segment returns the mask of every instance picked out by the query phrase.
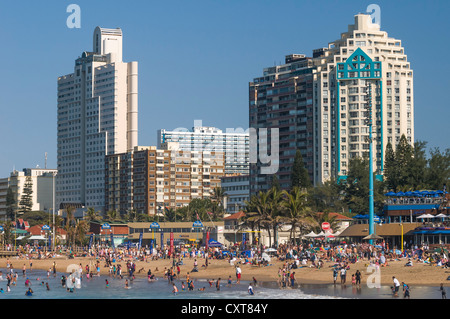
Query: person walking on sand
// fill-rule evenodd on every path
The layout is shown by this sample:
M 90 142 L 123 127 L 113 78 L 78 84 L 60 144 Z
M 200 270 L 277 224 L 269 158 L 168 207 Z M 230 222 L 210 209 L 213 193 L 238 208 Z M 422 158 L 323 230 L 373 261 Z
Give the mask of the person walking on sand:
M 293 288 L 295 284 L 295 279 L 296 281 L 295 276 L 295 272 L 292 272 L 290 275 L 290 283 L 292 288 Z
M 361 285 L 361 276 L 362 276 L 359 270 L 357 270 L 355 274 L 355 284 L 359 286 Z
M 443 283 L 440 284 L 440 289 L 442 297 L 442 299 L 447 299 L 446 296 L 446 291 L 443 285 Z
M 239 284 L 240 283 L 241 275 L 242 272 L 239 266 L 236 266 L 236 272 L 237 284 Z
M 216 288 L 218 292 L 220 289 L 220 282 L 221 278 L 218 278 L 216 282 Z
M 339 272 L 337 268 L 335 266 L 333 269 L 333 277 L 334 285 L 336 285 L 338 274 Z
M 402 282 L 404 297 L 405 298 L 411 299 L 410 298 L 410 289 L 409 285 L 408 285 L 403 282 Z
M 391 278 L 393 279 L 394 287 L 393 292 L 395 297 L 399 296 L 398 295 L 399 287 L 400 287 L 400 283 L 396 277 L 394 276 Z
M 341 267 L 340 274 L 341 280 L 341 284 L 345 284 L 346 280 L 346 271 L 345 267 Z

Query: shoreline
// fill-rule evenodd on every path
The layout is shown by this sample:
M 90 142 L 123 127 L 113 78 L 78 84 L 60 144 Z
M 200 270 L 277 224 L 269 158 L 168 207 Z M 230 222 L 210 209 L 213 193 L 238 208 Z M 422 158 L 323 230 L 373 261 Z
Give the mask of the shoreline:
M 392 284 L 392 276 L 396 277 L 400 282 L 404 282 L 411 286 L 439 286 L 442 282 L 445 287 L 450 287 L 450 269 L 420 263 L 416 263 L 411 267 L 405 267 L 406 260 L 389 261 L 389 266 L 380 268 L 379 283 L 383 286 Z M 28 259 L 16 257 L 8 258 L 0 258 L 0 268 L 4 273 L 7 269 L 7 260 L 9 260 L 15 272 L 22 274 L 23 265 L 28 273 L 31 261 L 32 269 L 49 270 L 55 261 L 57 273 L 68 273 L 68 266 L 81 265 L 85 274 L 85 265 L 90 266 L 94 274 L 96 274 L 95 263 L 99 261 L 101 276 L 109 276 L 109 268 L 105 267 L 105 261 L 91 257 L 77 257 L 70 259 L 64 256 L 58 256 L 53 258 L 43 259 Z M 225 282 L 229 276 L 236 282 L 235 269 L 227 260 L 208 259 L 208 268 L 204 268 L 204 259 L 197 257 L 198 267 L 198 272 L 192 272 L 195 258 L 183 258 L 184 265 L 180 265 L 180 280 L 186 279 L 187 272 L 192 279 L 213 280 L 220 278 Z M 324 266 L 320 269 L 307 266 L 290 270 L 295 272 L 297 283 L 311 285 L 333 284 L 332 271 L 333 262 L 324 262 Z M 283 269 L 284 261 L 272 260 L 269 266 L 240 265 L 242 272 L 242 281 L 253 281 L 254 276 L 258 282 L 270 282 L 278 284 L 278 270 Z M 163 277 L 165 269 L 169 269 L 173 266 L 171 258 L 145 261 L 132 260 L 136 265 L 135 277 L 147 277 L 147 272 L 149 268 L 156 277 Z M 366 284 L 368 279 L 373 281 L 373 276 L 374 269 L 367 269 L 368 261 L 361 260 L 356 263 L 350 265 L 350 270 L 347 271 L 346 284 L 352 285 L 352 275 L 357 269 L 362 273 L 361 285 Z M 123 267 L 123 274 L 127 276 L 126 263 L 131 257 L 112 263 Z M 341 285 L 339 275 L 335 285 Z

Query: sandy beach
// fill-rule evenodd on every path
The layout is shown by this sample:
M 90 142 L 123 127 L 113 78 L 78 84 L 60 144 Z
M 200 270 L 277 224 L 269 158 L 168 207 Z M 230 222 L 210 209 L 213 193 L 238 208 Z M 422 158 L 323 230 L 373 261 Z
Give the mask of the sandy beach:
M 442 282 L 445 287 L 449 287 L 450 283 L 447 279 L 450 275 L 450 269 L 420 263 L 416 263 L 411 267 L 405 267 L 406 260 L 389 261 L 389 266 L 380 268 L 381 285 L 391 285 L 393 275 L 401 282 L 405 282 L 411 286 L 439 286 Z M 224 282 L 230 276 L 236 281 L 235 267 L 230 264 L 228 260 L 209 259 L 207 270 L 204 266 L 204 259 L 197 259 L 199 272 L 191 272 L 194 262 L 194 258 L 185 258 L 180 273 L 181 278 L 185 278 L 188 271 L 191 278 L 204 279 L 216 279 L 220 277 Z M 32 269 L 49 270 L 55 261 L 57 272 L 67 273 L 70 265 L 83 265 L 83 270 L 86 265 L 94 266 L 97 260 L 93 257 L 76 257 L 72 259 L 62 256 L 42 260 L 13 257 L 9 259 L 15 271 L 21 274 L 24 264 L 28 272 L 32 261 Z M 306 267 L 294 269 L 297 282 L 301 284 L 333 284 L 331 262 L 325 262 L 321 269 Z M 246 264 L 240 266 L 242 270 L 242 280 L 252 280 L 254 276 L 258 281 L 278 281 L 278 269 L 283 267 L 284 263 L 273 258 L 269 266 L 261 267 Z M 136 276 L 146 276 L 149 268 L 158 277 L 163 277 L 165 268 L 172 267 L 172 260 L 167 259 L 136 261 Z M 351 285 L 351 275 L 358 270 L 362 273 L 362 284 L 366 284 L 367 280 L 373 271 L 367 271 L 368 262 L 363 260 L 350 265 L 350 270 L 347 271 L 347 285 Z M 109 275 L 109 270 L 104 261 L 100 261 L 101 275 Z M 7 258 L 0 258 L 0 267 L 1 271 L 6 271 Z M 115 262 L 121 264 L 126 271 L 126 260 Z M 337 283 L 340 284 L 340 278 Z

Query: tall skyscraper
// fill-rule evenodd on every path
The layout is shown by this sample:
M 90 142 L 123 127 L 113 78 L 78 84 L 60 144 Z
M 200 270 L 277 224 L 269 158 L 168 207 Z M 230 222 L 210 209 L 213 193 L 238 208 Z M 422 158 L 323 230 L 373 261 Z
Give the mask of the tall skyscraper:
M 290 174 L 296 149 L 300 149 L 312 182 L 316 185 L 328 180 L 347 178 L 349 159 L 369 156 L 369 138 L 368 113 L 372 115 L 374 173 L 383 175 L 384 151 L 388 142 L 392 143 L 394 150 L 400 138 L 404 134 L 410 143 L 414 143 L 414 125 L 413 72 L 408 61 L 400 40 L 388 36 L 387 32 L 380 30 L 380 26 L 372 22 L 370 15 L 364 14 L 356 14 L 354 22 L 338 40 L 329 43 L 327 47 L 314 50 L 311 58 L 300 54 L 287 55 L 285 64 L 264 69 L 263 77 L 256 78 L 250 83 L 249 98 L 249 116 L 250 128 L 279 128 L 279 169 L 277 173 L 282 188 L 289 188 Z M 263 176 L 259 171 L 261 163 L 251 165 L 250 175 L 251 193 L 269 187 L 272 176 Z
M 313 144 L 313 120 L 312 116 L 313 108 L 313 63 L 312 59 L 300 54 L 287 55 L 283 65 L 265 68 L 262 77 L 255 78 L 249 87 L 249 126 L 258 130 L 264 128 L 279 128 L 279 159 L 277 176 L 281 187 L 286 190 L 291 184 L 291 172 L 296 150 L 299 148 L 312 178 Z M 272 178 L 272 174 L 260 174 L 261 162 L 250 164 L 250 189 L 252 193 L 270 188 Z M 271 143 L 267 143 L 269 151 Z
M 105 156 L 109 154 L 123 153 L 133 149 L 138 143 L 138 103 L 137 99 L 138 91 L 138 62 L 122 62 L 122 41 L 123 37 L 121 28 L 109 29 L 97 27 L 94 32 L 93 39 L 93 52 L 84 51 L 79 58 L 75 60 L 74 73 L 58 77 L 58 153 L 57 157 L 58 169 L 56 193 L 57 208 L 62 204 L 74 204 L 104 209 L 105 177 Z

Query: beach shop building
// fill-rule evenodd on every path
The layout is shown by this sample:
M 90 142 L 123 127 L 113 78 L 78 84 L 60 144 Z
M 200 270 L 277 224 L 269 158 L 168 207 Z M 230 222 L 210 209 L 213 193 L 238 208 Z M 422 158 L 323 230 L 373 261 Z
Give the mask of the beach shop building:
M 212 222 L 202 222 L 198 221 L 194 222 L 166 222 L 134 222 L 128 223 L 128 235 L 126 241 L 138 243 L 142 237 L 142 247 L 148 246 L 149 247 L 152 241 L 160 248 L 160 244 L 169 245 L 172 234 L 175 245 L 204 245 L 208 238 L 216 241 L 222 244 L 229 244 L 225 241 L 224 234 L 224 221 Z
M 410 192 L 390 192 L 385 194 L 386 198 L 383 210 L 379 215 L 374 218 L 375 222 L 374 233 L 388 242 L 393 246 L 401 247 L 401 242 L 402 238 L 407 247 L 411 245 L 420 245 L 425 244 L 431 248 L 438 247 L 442 245 L 450 247 L 450 217 L 449 196 L 445 191 L 412 191 Z M 369 227 L 369 216 L 361 214 L 355 216 L 353 224 L 339 235 L 340 239 L 345 239 L 361 242 L 363 238 L 369 235 L 368 231 Z

